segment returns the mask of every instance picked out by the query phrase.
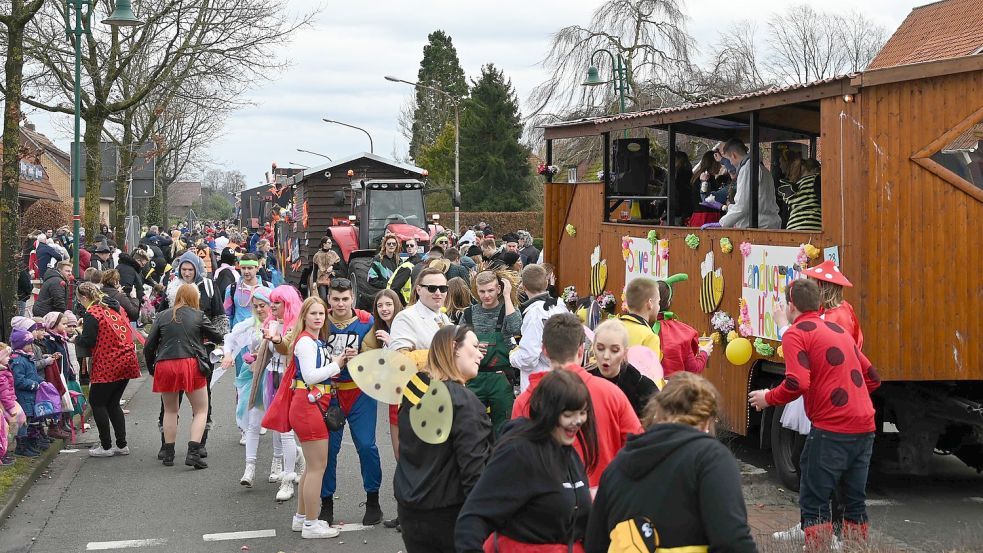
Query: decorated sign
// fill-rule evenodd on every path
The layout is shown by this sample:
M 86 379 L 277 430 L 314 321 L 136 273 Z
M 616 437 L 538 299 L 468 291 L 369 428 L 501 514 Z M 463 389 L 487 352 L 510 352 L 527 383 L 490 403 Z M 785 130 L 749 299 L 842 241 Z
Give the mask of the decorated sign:
M 700 304 L 703 312 L 708 314 L 714 312 L 719 306 L 723 297 L 724 283 L 721 268 L 714 268 L 714 254 L 710 250 L 706 255 L 704 262 L 701 263 L 701 283 Z
M 625 281 L 626 285 L 636 278 L 641 277 L 646 277 L 659 280 L 669 277 L 669 241 L 665 239 L 650 241 L 646 238 L 627 237 L 623 242 L 623 246 L 627 246 L 623 252 L 625 260 Z
M 773 319 L 773 307 L 776 302 L 783 301 L 788 284 L 795 279 L 804 278 L 797 260 L 800 251 L 799 247 L 782 247 L 747 244 L 749 251 L 744 258 L 744 267 L 742 281 L 742 298 L 746 307 L 751 331 L 750 335 L 772 340 L 778 340 L 777 329 Z

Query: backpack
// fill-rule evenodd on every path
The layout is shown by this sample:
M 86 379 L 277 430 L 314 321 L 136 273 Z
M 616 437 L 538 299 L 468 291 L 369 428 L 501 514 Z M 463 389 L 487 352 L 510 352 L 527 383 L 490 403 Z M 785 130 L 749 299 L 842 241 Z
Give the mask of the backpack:
M 48 382 L 42 382 L 36 391 L 34 411 L 34 416 L 38 418 L 49 418 L 54 417 L 60 414 L 62 410 L 62 399 L 54 385 Z

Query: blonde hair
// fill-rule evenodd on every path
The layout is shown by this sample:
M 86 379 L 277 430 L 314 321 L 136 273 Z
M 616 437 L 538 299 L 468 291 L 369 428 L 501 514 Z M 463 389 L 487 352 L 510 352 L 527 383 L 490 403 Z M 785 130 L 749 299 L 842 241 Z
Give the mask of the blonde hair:
M 648 402 L 643 417 L 644 425 L 649 426 L 660 423 L 671 423 L 684 424 L 695 427 L 700 427 L 709 422 L 711 430 L 718 414 L 718 391 L 707 379 L 692 373 L 680 372 L 672 375 L 665 387 Z
M 823 308 L 830 309 L 838 307 L 843 301 L 843 286 L 833 283 L 825 281 L 818 281 L 819 287 L 821 304 Z
M 629 337 L 628 332 L 624 325 L 620 320 L 614 319 L 609 319 L 597 326 L 594 331 L 595 337 L 594 343 L 596 344 L 597 340 L 597 337 L 606 332 L 615 334 L 620 340 L 623 345 L 627 348 L 629 341 Z
M 330 326 L 327 319 L 327 315 L 329 308 L 326 302 L 317 295 L 308 298 L 304 301 L 298 314 L 293 330 L 293 341 L 290 345 L 289 352 L 290 359 L 294 354 L 294 348 L 301 334 L 306 331 L 306 317 L 315 304 L 319 304 L 325 310 L 325 321 L 317 337 L 323 340 L 327 340 Z
M 633 279 L 627 286 L 625 292 L 625 300 L 628 307 L 631 312 L 637 312 L 641 310 L 649 299 L 652 299 L 655 306 L 658 310 L 659 304 L 658 283 L 652 279 L 644 277 Z
M 448 293 L 445 298 L 445 304 L 447 315 L 453 317 L 471 305 L 473 299 L 470 287 L 466 281 L 460 277 L 455 277 L 448 280 Z
M 471 288 L 472 295 L 475 299 L 479 298 L 477 287 L 497 281 L 501 282 L 507 279 L 511 282 L 512 286 L 510 297 L 513 305 L 518 305 L 518 284 L 516 275 L 513 272 L 506 270 L 503 266 L 496 270 L 487 269 L 480 272 L 472 279 Z M 500 300 L 504 301 L 503 292 L 499 293 Z
M 456 351 L 463 343 L 470 329 L 465 325 L 457 325 L 455 326 L 444 326 L 435 334 L 430 347 L 427 360 L 426 371 L 434 378 L 441 380 L 451 380 L 465 385 L 466 380 L 456 364 Z

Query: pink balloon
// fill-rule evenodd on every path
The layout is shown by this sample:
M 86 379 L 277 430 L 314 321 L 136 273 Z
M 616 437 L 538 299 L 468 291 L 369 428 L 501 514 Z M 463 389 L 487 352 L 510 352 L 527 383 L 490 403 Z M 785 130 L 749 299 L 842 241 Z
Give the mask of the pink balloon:
M 657 353 L 648 347 L 640 345 L 629 347 L 626 356 L 627 361 L 644 375 L 649 378 L 655 383 L 663 379 L 663 369 Z

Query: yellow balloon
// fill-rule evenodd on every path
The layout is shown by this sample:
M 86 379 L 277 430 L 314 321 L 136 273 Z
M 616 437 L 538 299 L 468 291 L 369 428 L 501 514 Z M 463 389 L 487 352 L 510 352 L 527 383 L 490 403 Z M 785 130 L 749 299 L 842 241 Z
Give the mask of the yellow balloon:
M 725 351 L 727 359 L 734 365 L 744 365 L 751 359 L 753 351 L 752 343 L 747 339 L 742 337 L 731 341 L 727 346 Z

